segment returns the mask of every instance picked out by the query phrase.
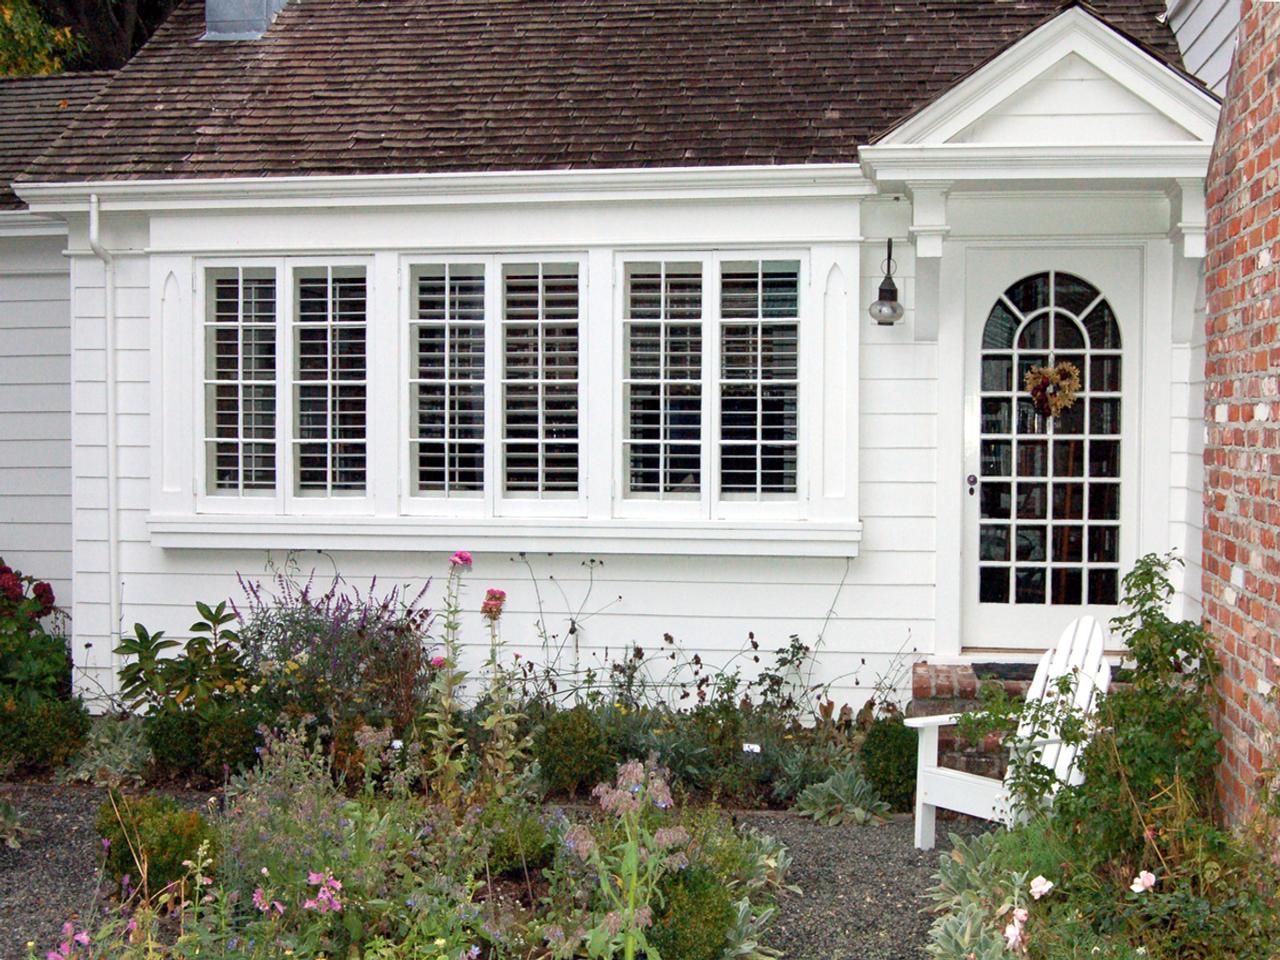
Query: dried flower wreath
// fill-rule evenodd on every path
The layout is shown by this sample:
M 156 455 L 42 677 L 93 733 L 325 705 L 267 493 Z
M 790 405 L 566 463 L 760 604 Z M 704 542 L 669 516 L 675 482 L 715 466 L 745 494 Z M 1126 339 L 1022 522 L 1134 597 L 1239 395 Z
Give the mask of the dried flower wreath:
M 1082 385 L 1079 369 L 1071 362 L 1063 361 L 1053 366 L 1034 366 L 1027 371 L 1024 378 L 1025 389 L 1029 392 L 1035 408 L 1040 414 L 1056 418 L 1074 405 Z

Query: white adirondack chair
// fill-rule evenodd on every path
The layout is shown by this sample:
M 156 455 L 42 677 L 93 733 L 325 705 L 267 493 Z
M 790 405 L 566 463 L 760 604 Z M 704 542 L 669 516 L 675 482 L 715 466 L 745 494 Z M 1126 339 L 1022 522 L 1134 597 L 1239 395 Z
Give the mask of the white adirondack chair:
M 915 847 L 932 850 L 935 840 L 935 813 L 940 808 L 1009 824 L 1013 821 L 1003 781 L 938 766 L 939 728 L 955 724 L 960 714 L 907 718 L 906 725 L 919 730 L 915 817 Z M 1058 678 L 1075 673 L 1074 698 L 1075 707 L 1087 714 L 1093 712 L 1098 696 L 1108 689 L 1111 670 L 1104 656 L 1107 631 L 1094 617 L 1086 616 L 1074 620 L 1064 631 L 1057 644 L 1040 659 L 1026 698 L 1037 699 L 1055 695 Z M 1059 782 L 1077 786 L 1083 779 L 1075 763 L 1080 749 L 1054 740 L 1034 742 L 1039 762 L 1053 769 Z M 1030 732 L 1019 730 L 1024 737 Z

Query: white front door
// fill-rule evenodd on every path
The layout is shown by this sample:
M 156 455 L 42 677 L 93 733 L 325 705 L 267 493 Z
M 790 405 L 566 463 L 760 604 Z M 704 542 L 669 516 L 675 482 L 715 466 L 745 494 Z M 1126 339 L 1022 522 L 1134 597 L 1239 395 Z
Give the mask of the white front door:
M 1142 259 L 1137 249 L 1082 247 L 970 248 L 967 253 L 966 311 L 965 512 L 963 551 L 963 647 L 1043 649 L 1052 645 L 1067 622 L 1087 610 L 1104 621 L 1115 614 L 1122 575 L 1135 555 L 1137 506 L 1139 333 L 1141 325 Z M 1024 381 L 1031 368 L 1058 368 L 1067 362 L 1079 371 L 1081 386 L 1072 405 L 1053 414 L 1038 407 Z

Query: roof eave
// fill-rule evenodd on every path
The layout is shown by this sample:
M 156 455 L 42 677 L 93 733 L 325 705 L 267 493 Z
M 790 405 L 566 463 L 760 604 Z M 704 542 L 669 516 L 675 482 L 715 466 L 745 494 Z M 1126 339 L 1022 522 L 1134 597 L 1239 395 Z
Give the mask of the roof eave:
M 784 199 L 804 197 L 857 197 L 876 192 L 857 164 L 823 164 L 542 170 L 324 176 L 19 182 L 12 187 L 33 213 L 64 214 L 85 211 L 92 195 L 97 195 L 104 210 L 217 209 L 307 206 L 394 206 L 670 199 Z

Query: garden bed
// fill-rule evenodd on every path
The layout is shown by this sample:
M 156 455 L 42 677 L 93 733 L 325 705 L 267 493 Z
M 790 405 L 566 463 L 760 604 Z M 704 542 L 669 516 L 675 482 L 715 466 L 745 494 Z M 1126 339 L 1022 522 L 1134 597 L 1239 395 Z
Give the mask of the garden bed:
M 793 960 L 915 960 L 923 957 L 930 919 L 920 912 L 921 898 L 937 865 L 937 855 L 913 849 L 911 818 L 897 814 L 884 823 L 865 826 L 825 827 L 785 812 L 744 812 L 733 815 L 741 824 L 758 828 L 784 842 L 794 859 L 789 879 L 803 892 L 783 894 L 766 942 Z M 0 901 L 0 960 L 26 960 L 28 941 L 34 941 L 41 952 L 56 941 L 64 921 L 86 921 L 98 887 L 100 846 L 94 823 L 108 792 L 102 788 L 31 783 L 0 783 L 0 796 L 25 813 L 24 824 L 31 831 L 18 850 L 0 848 L 0 889 L 7 891 Z M 202 806 L 208 795 L 187 792 L 176 794 L 180 802 Z M 966 834 L 982 829 L 977 823 L 952 824 Z

